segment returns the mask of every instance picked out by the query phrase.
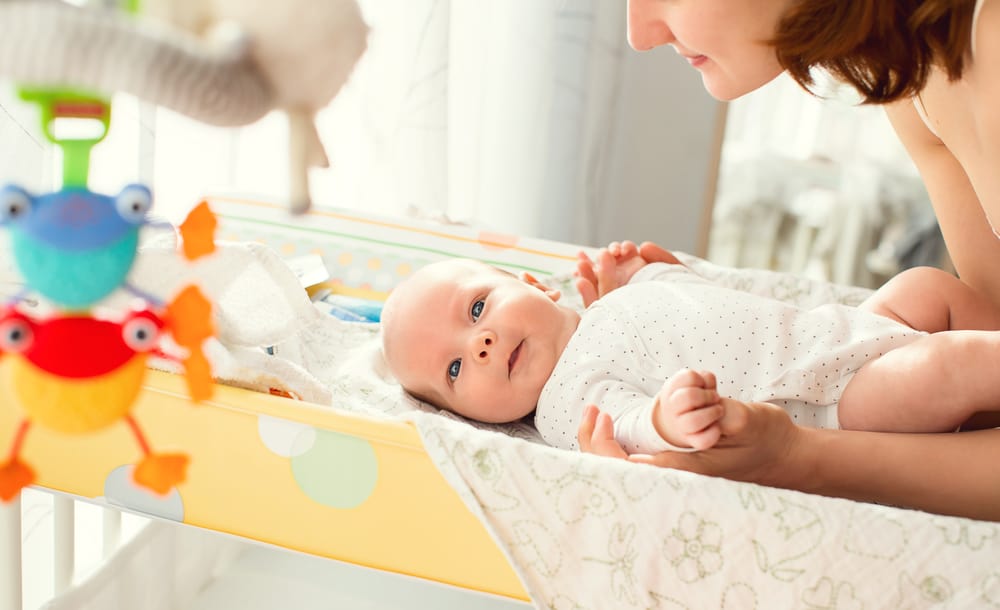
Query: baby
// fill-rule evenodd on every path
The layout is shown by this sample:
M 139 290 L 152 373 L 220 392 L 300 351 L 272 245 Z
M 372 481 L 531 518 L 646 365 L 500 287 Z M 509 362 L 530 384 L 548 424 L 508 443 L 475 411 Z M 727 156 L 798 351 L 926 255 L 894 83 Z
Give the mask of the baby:
M 1000 332 L 958 329 L 1000 329 L 1000 312 L 952 275 L 930 268 L 910 269 L 890 281 L 859 307 L 828 305 L 807 309 L 714 284 L 682 265 L 645 261 L 634 244 L 627 242 L 602 250 L 596 265 L 583 263 L 585 301 L 595 300 L 583 314 L 558 304 L 559 292 L 473 260 L 453 259 L 423 267 L 391 292 L 382 314 L 383 349 L 390 371 L 409 393 L 429 403 L 484 422 L 511 422 L 535 412 L 534 423 L 547 444 L 577 449 L 576 432 L 585 405 L 597 404 L 614 419 L 615 439 L 630 453 L 707 449 L 717 443 L 725 402 L 716 388 L 715 375 L 723 381 L 727 394 L 740 401 L 769 401 L 783 406 L 800 425 L 868 430 L 926 432 L 954 430 L 975 415 L 1000 406 L 1000 381 L 995 374 L 995 355 L 1000 353 Z

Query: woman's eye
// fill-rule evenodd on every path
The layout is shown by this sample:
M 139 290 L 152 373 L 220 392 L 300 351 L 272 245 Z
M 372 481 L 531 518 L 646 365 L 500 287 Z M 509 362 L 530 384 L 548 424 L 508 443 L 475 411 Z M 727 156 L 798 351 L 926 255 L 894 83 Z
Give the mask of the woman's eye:
M 448 371 L 448 375 L 451 381 L 455 381 L 459 375 L 461 367 L 461 359 L 456 359 L 449 364 Z
M 471 315 L 473 320 L 477 320 L 482 313 L 485 304 L 484 300 L 476 300 L 472 306 L 471 311 Z

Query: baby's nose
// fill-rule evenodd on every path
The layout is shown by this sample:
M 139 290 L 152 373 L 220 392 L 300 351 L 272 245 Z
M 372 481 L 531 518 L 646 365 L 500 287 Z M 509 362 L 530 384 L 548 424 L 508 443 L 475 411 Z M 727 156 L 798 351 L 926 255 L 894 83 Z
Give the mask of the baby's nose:
M 490 353 L 496 343 L 496 337 L 494 333 L 487 331 L 479 334 L 474 338 L 474 342 L 472 347 L 474 356 L 477 361 L 484 362 L 488 362 Z

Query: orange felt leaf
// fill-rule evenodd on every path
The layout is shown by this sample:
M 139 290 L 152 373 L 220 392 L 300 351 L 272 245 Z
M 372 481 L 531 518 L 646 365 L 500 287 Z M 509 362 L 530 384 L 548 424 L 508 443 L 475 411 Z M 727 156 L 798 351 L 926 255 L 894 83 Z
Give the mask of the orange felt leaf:
M 212 319 L 212 305 L 196 285 L 188 285 L 178 295 L 167 307 L 167 316 L 169 320 L 171 334 L 177 344 L 190 350 L 199 349 L 204 340 L 214 335 L 214 327 Z
M 166 495 L 171 489 L 184 481 L 186 477 L 186 471 L 189 460 L 188 456 L 184 454 L 149 454 L 134 468 L 133 478 L 136 483 L 161 495 Z
M 0 501 L 8 502 L 16 498 L 20 491 L 24 488 L 32 484 L 35 480 L 35 473 L 31 467 L 15 458 L 0 467 Z
M 188 260 L 194 260 L 200 257 L 213 253 L 215 249 L 214 237 L 218 222 L 215 215 L 211 210 L 207 202 L 203 200 L 190 212 L 180 226 L 181 242 L 183 253 Z
M 201 350 L 193 350 L 190 354 L 184 361 L 185 374 L 190 398 L 196 402 L 210 399 L 213 391 L 213 380 L 211 374 L 210 365 Z

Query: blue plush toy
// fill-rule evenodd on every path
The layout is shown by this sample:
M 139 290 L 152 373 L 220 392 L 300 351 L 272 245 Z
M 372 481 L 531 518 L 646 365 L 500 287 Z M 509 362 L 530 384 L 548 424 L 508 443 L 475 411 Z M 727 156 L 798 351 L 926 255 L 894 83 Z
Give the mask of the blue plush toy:
M 140 227 L 149 223 L 147 215 L 152 203 L 151 191 L 142 185 L 129 185 L 114 197 L 98 194 L 81 187 L 71 187 L 49 194 L 33 196 L 18 186 L 8 186 L 0 190 L 0 225 L 10 229 L 15 264 L 30 288 L 64 309 L 76 310 L 88 308 L 124 285 L 136 255 Z

